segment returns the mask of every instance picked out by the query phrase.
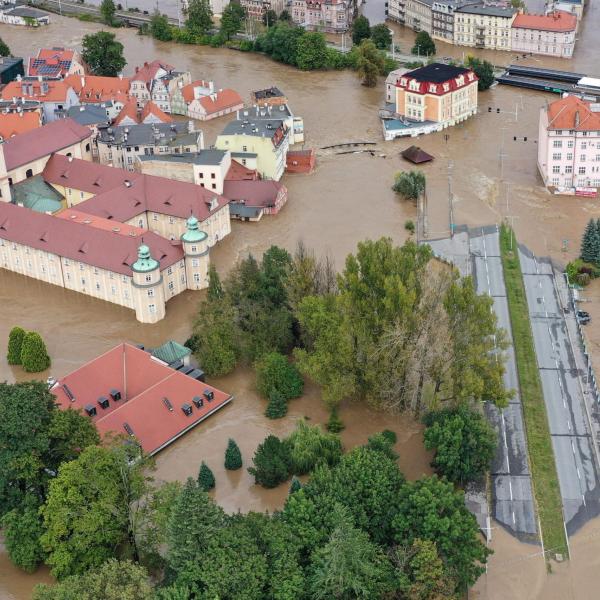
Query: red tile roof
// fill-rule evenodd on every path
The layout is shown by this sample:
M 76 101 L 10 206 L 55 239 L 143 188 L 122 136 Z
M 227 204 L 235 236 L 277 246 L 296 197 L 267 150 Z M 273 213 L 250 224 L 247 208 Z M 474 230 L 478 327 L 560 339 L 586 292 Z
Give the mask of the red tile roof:
M 30 57 L 28 65 L 27 74 L 30 76 L 37 76 L 38 74 L 48 76 L 60 76 L 64 77 L 68 73 L 75 54 L 73 50 L 61 48 L 45 48 L 38 51 L 37 57 Z
M 43 102 L 57 102 L 66 101 L 69 90 L 71 86 L 63 81 L 57 81 L 51 80 L 47 81 L 29 80 L 24 80 L 20 81 L 11 81 L 3 88 L 1 93 L 3 100 L 12 100 L 12 98 L 21 98 Z M 47 85 L 47 89 L 43 90 Z
M 257 169 L 250 169 L 233 159 L 232 158 L 230 169 L 226 175 L 225 180 L 229 181 L 250 180 L 256 180 L 260 178 Z
M 187 104 L 193 101 L 195 97 L 194 92 L 194 88 L 199 87 L 209 89 L 210 84 L 211 83 L 203 80 L 197 80 L 181 88 L 181 92 L 184 99 Z
M 54 154 L 48 161 L 42 173 L 44 180 L 50 184 L 73 189 L 96 195 L 118 187 L 123 187 L 140 176 L 140 174 L 92 162 L 75 159 L 70 159 L 64 155 Z
M 92 133 L 90 129 L 77 123 L 69 118 L 54 121 L 39 128 L 16 136 L 2 145 L 7 171 L 38 159 L 50 155 L 91 137 Z
M 0 114 L 0 135 L 4 141 L 12 137 L 40 127 L 40 115 L 36 112 L 23 112 L 19 113 Z
M 550 104 L 547 109 L 548 123 L 548 129 L 557 130 L 596 131 L 600 131 L 600 112 L 595 112 L 591 110 L 589 102 L 580 99 L 574 96 L 568 96 Z
M 566 32 L 575 31 L 577 24 L 577 19 L 576 15 L 568 13 L 564 11 L 556 11 L 546 15 L 524 14 L 517 14 L 512 25 L 513 28 L 518 28 L 558 32 Z
M 159 119 L 160 122 L 165 123 L 169 123 L 173 122 L 173 118 L 160 109 L 153 101 L 148 101 L 144 107 L 141 114 L 139 118 L 139 123 L 144 123 L 148 116 L 152 115 Z
M 135 73 L 131 78 L 132 81 L 142 81 L 148 83 L 155 79 L 157 73 L 161 68 L 168 72 L 173 71 L 175 67 L 167 63 L 165 63 L 159 60 L 155 60 L 149 63 L 146 61 L 142 67 L 136 67 Z
M 75 222 L 115 233 L 121 235 L 140 238 L 146 234 L 148 230 L 128 224 L 122 223 L 117 223 L 114 221 L 91 215 L 72 208 L 68 208 L 54 214 L 54 216 L 71 222 Z
M 113 100 L 117 99 L 122 100 L 128 97 L 130 85 L 130 79 L 125 77 L 108 77 L 88 75 L 83 76 L 77 75 L 71 75 L 65 78 L 65 82 L 75 90 L 82 102 L 100 102 Z
M 199 97 L 199 102 L 205 110 L 208 115 L 213 114 L 226 109 L 230 109 L 243 106 L 243 101 L 240 95 L 235 90 L 226 88 L 215 92 L 210 95 Z
M 114 120 L 114 125 L 120 125 L 126 118 L 130 118 L 132 120 L 136 123 L 139 123 L 137 103 L 135 99 L 130 99 L 123 107 L 117 116 Z
M 125 275 L 132 276 L 131 265 L 136 261 L 140 238 L 120 235 L 118 233 L 36 212 L 7 202 L 0 202 L 0 238 L 48 252 L 79 262 Z M 181 260 L 184 256 L 181 245 L 177 245 L 153 233 L 149 232 L 144 234 L 143 241 L 150 249 L 153 257 L 160 262 L 161 270 Z
M 263 208 L 275 206 L 278 196 L 282 193 L 287 195 L 287 188 L 282 184 L 275 181 L 267 180 L 248 181 L 244 180 L 239 181 L 225 180 L 223 193 L 228 199 L 234 202 L 238 202 L 243 201 L 248 207 L 261 207 Z
M 146 352 L 127 343 L 123 343 L 62 378 L 52 390 L 60 407 L 64 409 L 70 407 L 84 410 L 87 404 L 94 406 L 97 414 L 91 417 L 102 436 L 111 432 L 127 435 L 125 424 L 147 454 L 155 454 L 232 400 L 233 396 L 172 369 Z M 181 410 L 184 402 L 192 406 L 192 413 L 188 416 Z M 108 398 L 108 407 L 104 410 L 97 402 L 100 397 Z M 118 390 L 122 397 L 115 402 L 110 395 L 111 390 Z M 204 405 L 198 409 L 193 402 L 194 397 L 201 397 Z M 215 395 L 210 403 L 203 395 L 206 389 Z

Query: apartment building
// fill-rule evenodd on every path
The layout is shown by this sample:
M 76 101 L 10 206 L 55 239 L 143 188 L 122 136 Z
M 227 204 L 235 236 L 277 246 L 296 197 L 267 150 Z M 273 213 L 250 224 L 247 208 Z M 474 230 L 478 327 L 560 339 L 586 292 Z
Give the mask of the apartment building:
M 234 90 L 229 88 L 223 89 L 215 89 L 214 82 L 198 80 L 181 88 L 179 93 L 181 94 L 185 108 L 182 112 L 178 113 L 193 119 L 202 120 L 208 120 L 229 114 L 241 109 L 244 103 L 239 93 Z
M 516 15 L 516 10 L 512 8 L 505 8 L 493 6 L 475 5 L 466 5 L 455 9 L 454 14 L 455 19 L 454 26 L 454 43 L 458 45 L 495 50 L 511 50 L 512 38 L 512 24 Z
M 247 18 L 257 21 L 262 22 L 265 15 L 268 10 L 273 10 L 278 16 L 286 8 L 286 4 L 285 0 L 240 0 L 240 4 L 246 11 Z
M 176 71 L 174 66 L 158 60 L 150 62 L 145 62 L 142 67 L 136 67 L 134 75 L 130 79 L 130 95 L 136 98 L 139 108 L 142 108 L 151 99 L 163 112 L 172 113 L 171 97 L 176 89 L 188 85 L 191 81 L 191 73 Z
M 432 4 L 432 24 L 431 33 L 432 37 L 450 44 L 454 43 L 454 20 L 455 22 L 454 11 L 458 8 L 468 4 L 469 0 L 435 0 Z
M 595 192 L 600 186 L 600 105 L 572 96 L 567 96 L 542 108 L 540 112 L 538 147 L 538 168 L 545 186 L 556 192 L 577 193 L 580 188 L 590 188 Z
M 406 20 L 406 0 L 388 0 L 388 10 L 387 17 L 391 20 L 404 25 Z
M 355 2 L 351 0 L 293 0 L 291 9 L 292 21 L 308 30 L 315 30 L 330 33 L 338 33 L 348 31 L 351 26 L 354 12 Z
M 405 25 L 416 31 L 424 31 L 432 35 L 432 10 L 433 0 L 406 0 L 405 5 Z
M 74 50 L 61 47 L 41 48 L 35 57 L 29 58 L 27 69 L 27 77 L 65 78 L 70 75 L 85 75 L 86 69 L 80 54 Z
M 512 41 L 511 46 L 513 51 L 546 55 L 564 58 L 571 58 L 574 50 L 577 27 L 577 19 L 576 15 L 561 11 L 556 11 L 545 15 L 521 14 L 516 15 L 512 25 Z

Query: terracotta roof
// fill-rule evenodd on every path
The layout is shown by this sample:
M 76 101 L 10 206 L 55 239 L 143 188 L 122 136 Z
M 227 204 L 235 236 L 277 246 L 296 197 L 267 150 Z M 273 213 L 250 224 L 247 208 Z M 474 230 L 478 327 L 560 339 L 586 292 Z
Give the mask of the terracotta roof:
M 548 123 L 548 129 L 555 130 L 600 131 L 600 112 L 591 111 L 591 103 L 580 99 L 574 96 L 568 96 L 550 104 L 547 109 Z
M 564 11 L 556 11 L 546 15 L 524 14 L 517 14 L 511 27 L 518 28 L 540 30 L 544 31 L 565 32 L 575 31 L 577 24 L 577 19 L 576 15 L 568 13 Z
M 252 207 L 270 207 L 274 206 L 280 193 L 287 194 L 287 189 L 284 185 L 272 180 L 263 180 L 249 181 L 245 180 L 237 181 L 225 180 L 224 185 L 223 194 L 230 200 L 234 202 L 244 202 L 245 205 Z
M 71 66 L 75 54 L 73 50 L 61 48 L 39 49 L 37 57 L 30 57 L 28 64 L 27 74 L 31 76 L 43 75 L 44 76 L 65 76 L 68 72 Z
M 232 158 L 230 168 L 225 178 L 226 181 L 253 180 L 259 179 L 259 175 L 257 169 L 250 169 L 233 159 Z
M 52 154 L 91 137 L 92 133 L 90 129 L 77 123 L 70 118 L 56 120 L 39 128 L 16 136 L 1 145 L 3 151 L 7 170 L 11 170 L 17 167 Z
M 175 67 L 167 63 L 165 63 L 159 60 L 155 60 L 149 63 L 146 61 L 142 67 L 136 67 L 134 75 L 131 78 L 132 81 L 143 81 L 147 83 L 156 78 L 156 74 L 160 69 L 164 69 L 166 71 L 173 71 Z
M 77 205 L 78 210 L 91 214 L 123 222 L 127 221 L 140 214 L 149 211 L 185 219 L 192 214 L 201 222 L 229 203 L 228 199 L 193 183 L 183 182 L 145 174 L 140 174 L 136 177 L 131 177 L 130 186 L 119 186 L 83 202 Z M 212 212 L 210 207 L 212 199 L 217 199 Z
M 129 94 L 130 83 L 130 79 L 125 77 L 108 77 L 88 75 L 83 76 L 77 75 L 70 75 L 65 78 L 65 82 L 75 90 L 82 102 L 99 102 L 127 98 Z
M 210 82 L 202 80 L 197 80 L 181 88 L 181 92 L 184 99 L 188 104 L 194 100 L 195 97 L 194 90 L 196 87 L 204 88 L 209 91 Z
M 215 92 L 213 94 L 201 97 L 199 101 L 205 110 L 207 114 L 213 114 L 226 109 L 244 105 L 241 97 L 235 90 L 226 88 Z
M 132 276 L 131 265 L 136 261 L 140 238 L 131 236 L 126 236 L 99 228 L 37 212 L 5 202 L 0 202 L 0 238 L 52 253 L 79 262 L 125 275 Z M 176 245 L 154 233 L 148 232 L 143 236 L 143 243 L 149 247 L 154 258 L 160 261 L 161 270 L 181 260 L 184 255 L 180 245 Z
M 112 432 L 135 437 L 146 453 L 153 454 L 159 451 L 232 400 L 232 396 L 171 368 L 154 358 L 150 354 L 127 343 L 123 343 L 60 379 L 52 390 L 62 410 L 70 407 L 84 410 L 87 405 L 94 406 L 96 413 L 91 418 L 102 435 Z M 102 397 L 108 400 L 108 407 L 104 410 L 97 401 Z M 119 391 L 121 398 L 115 401 L 110 394 L 112 390 Z M 191 415 L 185 415 L 182 409 L 184 404 L 191 406 Z M 209 402 L 204 396 L 205 390 L 212 392 L 213 398 Z M 194 398 L 202 399 L 203 407 L 197 407 L 194 403 Z
M 2 100 L 12 100 L 12 98 L 23 98 L 27 100 L 35 100 L 41 102 L 55 102 L 66 101 L 68 92 L 71 86 L 61 80 L 50 80 L 41 82 L 37 80 L 24 80 L 20 81 L 10 81 L 2 90 Z
M 148 231 L 148 230 L 128 224 L 122 223 L 116 223 L 114 221 L 91 215 L 72 208 L 67 208 L 53 215 L 59 218 L 78 223 L 112 232 L 121 235 L 142 238 Z
M 144 107 L 141 114 L 139 118 L 139 122 L 141 123 L 145 122 L 148 116 L 152 115 L 164 123 L 169 123 L 173 122 L 173 118 L 160 109 L 153 101 L 148 101 Z
M 125 187 L 126 183 L 134 180 L 140 176 L 139 174 L 93 162 L 76 159 L 69 160 L 65 155 L 54 154 L 49 159 L 42 173 L 44 179 L 47 183 L 77 190 L 96 195 L 118 187 Z
M 36 112 L 24 112 L 20 113 L 16 113 L 0 114 L 0 135 L 4 141 L 12 137 L 40 127 L 40 115 Z
M 114 125 L 120 125 L 124 120 L 128 118 L 134 121 L 134 123 L 139 123 L 137 103 L 135 99 L 130 99 L 123 107 L 117 116 L 114 120 Z

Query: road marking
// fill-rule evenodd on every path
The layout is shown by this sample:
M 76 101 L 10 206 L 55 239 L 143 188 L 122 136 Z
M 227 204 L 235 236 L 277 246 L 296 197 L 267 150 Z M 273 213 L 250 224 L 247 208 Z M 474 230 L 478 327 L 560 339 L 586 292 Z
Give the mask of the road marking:
M 512 514 L 513 524 L 516 524 L 515 514 L 513 510 Z
M 569 431 L 571 431 L 571 424 L 569 420 L 567 422 Z
M 509 486 L 510 496 L 511 502 L 513 499 L 512 483 L 509 477 Z
M 586 504 L 585 496 L 586 495 L 582 494 L 582 498 L 584 506 L 584 507 L 588 506 Z
M 577 474 L 579 479 L 581 479 L 581 477 L 580 472 L 578 467 L 576 467 Z
M 571 444 L 573 453 L 575 456 L 575 450 L 574 445 L 572 440 L 571 439 Z

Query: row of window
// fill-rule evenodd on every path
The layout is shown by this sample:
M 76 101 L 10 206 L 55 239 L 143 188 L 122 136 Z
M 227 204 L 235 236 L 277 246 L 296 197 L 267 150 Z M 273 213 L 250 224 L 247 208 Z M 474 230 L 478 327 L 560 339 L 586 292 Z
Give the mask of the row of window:
M 562 153 L 553 153 L 552 158 L 553 160 L 560 161 L 562 158 Z M 588 155 L 582 154 L 577 157 L 580 162 L 586 162 Z M 573 160 L 573 153 L 566 153 L 566 160 Z M 600 162 L 600 154 L 596 154 L 592 161 Z
M 554 174 L 558 174 L 561 172 L 560 165 L 556 165 L 552 167 L 552 173 Z M 573 169 L 572 165 L 567 165 L 566 164 L 564 173 L 569 174 L 573 173 Z M 578 169 L 578 174 L 582 175 L 587 173 L 586 172 L 586 167 L 581 165 Z

